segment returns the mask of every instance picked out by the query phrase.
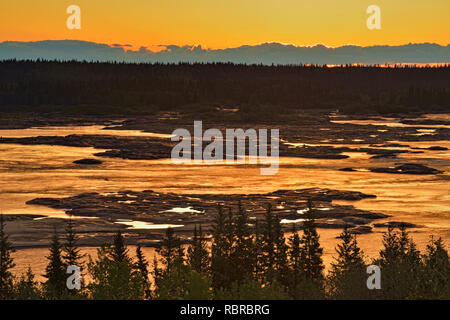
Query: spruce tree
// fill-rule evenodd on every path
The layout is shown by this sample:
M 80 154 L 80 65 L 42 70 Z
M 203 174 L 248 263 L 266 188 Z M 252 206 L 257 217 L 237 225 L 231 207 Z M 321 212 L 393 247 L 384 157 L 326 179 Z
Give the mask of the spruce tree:
M 180 237 L 176 236 L 173 228 L 168 228 L 166 231 L 166 236 L 161 243 L 160 247 L 155 250 L 160 256 L 162 260 L 163 266 L 169 271 L 174 265 L 179 264 L 184 262 L 184 250 L 182 247 L 182 243 Z
M 233 247 L 235 243 L 235 231 L 236 233 L 235 226 L 235 219 L 234 214 L 231 208 L 228 208 L 228 214 L 226 215 L 225 224 L 225 234 L 227 254 L 229 258 L 231 255 L 231 250 Z
M 296 289 L 294 298 L 299 299 L 318 299 L 323 297 L 323 288 L 324 276 L 323 272 L 324 268 L 322 257 L 323 250 L 320 245 L 319 240 L 319 236 L 316 229 L 315 220 L 315 213 L 311 201 L 308 201 L 308 211 L 304 214 L 305 218 L 303 225 L 303 234 L 300 240 L 300 260 L 302 272 L 301 275 L 301 284 Z
M 320 245 L 319 240 L 319 236 L 316 229 L 315 220 L 315 212 L 312 205 L 312 201 L 308 201 L 308 209 L 305 215 L 305 220 L 303 224 L 303 234 L 300 240 L 301 248 L 300 253 L 301 259 L 303 266 L 303 271 L 305 276 L 309 279 L 313 279 L 319 281 L 323 281 L 323 273 L 324 267 L 322 257 L 323 250 Z
M 262 240 L 263 248 L 262 265 L 264 276 L 263 283 L 270 283 L 275 277 L 275 272 L 274 268 L 276 261 L 276 251 L 275 226 L 275 216 L 273 215 L 272 208 L 271 204 L 269 204 L 266 211 L 264 215 L 264 220 L 262 230 Z
M 35 281 L 35 277 L 32 271 L 30 265 L 27 270 L 26 274 L 22 274 L 19 280 L 15 285 L 15 289 L 14 298 L 18 300 L 37 300 L 41 299 L 41 293 L 37 281 Z
M 187 261 L 188 265 L 199 274 L 207 274 L 209 271 L 209 267 L 210 259 L 206 241 L 203 235 L 201 224 L 197 233 L 197 226 L 194 226 L 194 234 L 192 244 L 188 247 Z
M 273 268 L 276 272 L 276 280 L 280 282 L 284 286 L 288 285 L 289 277 L 289 268 L 288 259 L 287 252 L 288 254 L 288 249 L 282 228 L 281 222 L 278 215 L 275 214 L 273 224 L 274 231 L 275 249 L 275 264 Z
M 255 222 L 255 233 L 253 246 L 255 253 L 255 259 L 256 259 L 255 263 L 254 276 L 253 278 L 257 281 L 261 283 L 264 281 L 264 256 L 265 258 L 264 251 L 264 236 L 261 223 L 258 219 Z
M 405 227 L 401 227 L 400 232 L 396 232 L 393 228 L 388 228 L 388 232 L 383 235 L 383 248 L 380 252 L 380 257 L 372 263 L 379 266 L 383 275 L 382 288 L 378 294 L 385 299 L 400 299 L 415 298 L 419 295 L 420 287 L 419 279 L 422 268 L 423 268 L 419 253 L 414 242 L 410 237 Z
M 50 252 L 49 256 L 46 257 L 49 262 L 45 269 L 46 271 L 44 275 L 47 279 L 44 283 L 46 298 L 51 299 L 61 299 L 64 295 L 66 291 L 66 266 L 62 259 L 62 248 L 56 228 L 55 228 L 51 243 Z
M 159 299 L 180 299 L 186 295 L 189 274 L 193 271 L 190 267 L 184 264 L 184 250 L 182 247 L 181 239 L 174 234 L 174 230 L 172 228 L 168 228 L 166 232 L 166 238 L 161 242 L 161 246 L 156 250 L 160 257 L 162 265 L 162 268 L 158 268 L 156 264 L 154 270 L 154 279 L 155 285 L 154 296 Z
M 282 228 L 281 222 L 277 214 L 273 214 L 271 204 L 269 204 L 264 215 L 264 219 L 261 230 L 262 234 L 261 238 L 263 255 L 260 256 L 261 262 L 257 264 L 261 266 L 264 274 L 262 282 L 269 285 L 274 281 L 277 281 L 284 285 L 287 285 L 289 269 L 287 253 L 288 255 L 288 249 Z
M 159 268 L 159 264 L 158 260 L 157 255 L 154 255 L 153 260 L 153 265 L 152 274 L 154 279 L 156 279 L 161 276 L 161 272 L 162 272 L 161 268 Z
M 130 262 L 131 264 L 131 259 L 128 254 L 128 249 L 127 249 L 120 228 L 113 239 L 112 251 L 111 254 L 113 260 L 117 263 L 125 262 L 129 264 Z
M 300 239 L 297 228 L 296 229 L 296 224 L 293 224 L 292 234 L 289 240 L 288 245 L 288 254 L 290 271 L 289 274 L 290 281 L 287 287 L 293 296 L 295 291 L 300 284 L 303 271 L 303 265 L 301 259 Z
M 88 285 L 90 295 L 93 299 L 106 300 L 130 300 L 143 299 L 145 295 L 145 289 L 141 275 L 135 271 L 131 262 L 122 255 L 122 259 L 116 261 L 117 255 L 116 249 L 109 245 L 102 245 L 97 251 L 97 258 L 95 261 L 89 256 L 88 270 L 92 280 Z
M 9 242 L 8 237 L 5 232 L 5 226 L 3 214 L 0 214 L 0 299 L 9 299 L 12 292 L 13 286 L 13 276 L 11 270 L 15 265 L 13 259 L 11 255 L 14 251 L 11 243 Z
M 347 224 L 339 237 L 341 241 L 336 248 L 337 256 L 332 264 L 328 280 L 331 298 L 342 299 L 362 299 L 367 298 L 368 290 L 366 286 L 366 267 L 364 261 L 363 254 L 357 243 L 356 236 L 351 234 Z
M 137 259 L 134 265 L 135 270 L 142 279 L 142 282 L 144 286 L 145 294 L 145 296 L 148 300 L 150 297 L 150 288 L 149 275 L 148 268 L 149 264 L 144 256 L 140 245 L 138 245 L 136 249 L 136 257 Z
M 66 267 L 71 266 L 75 266 L 80 268 L 80 273 L 84 270 L 84 265 L 82 260 L 85 256 L 80 253 L 80 250 L 77 245 L 78 238 L 74 229 L 74 222 L 70 219 L 67 223 L 65 231 L 66 232 L 65 237 L 65 241 L 63 246 L 62 255 L 63 261 Z M 72 289 L 74 290 L 68 290 L 71 298 L 77 297 L 81 297 L 82 291 Z M 84 283 L 80 278 L 82 288 L 84 287 Z
M 69 266 L 74 265 L 80 267 L 82 270 L 82 260 L 84 256 L 80 252 L 80 250 L 77 245 L 78 238 L 75 232 L 73 222 L 72 220 L 69 220 L 66 227 L 66 231 L 65 242 L 63 248 L 63 257 L 65 264 Z
M 236 215 L 234 215 L 234 237 L 230 253 L 231 263 L 234 268 L 232 275 L 231 281 L 241 283 L 244 281 L 252 279 L 256 263 L 256 257 L 253 245 L 253 238 L 249 223 L 248 215 L 246 211 L 242 206 L 240 202 L 238 206 L 238 211 Z
M 212 234 L 211 257 L 211 271 L 212 285 L 215 290 L 228 287 L 231 283 L 229 275 L 231 271 L 230 257 L 229 250 L 230 250 L 229 243 L 229 237 L 227 234 L 229 227 L 227 223 L 230 219 L 225 214 L 221 206 L 218 206 L 218 211 L 212 226 Z
M 432 236 L 426 248 L 426 252 L 423 257 L 424 263 L 424 268 L 421 280 L 421 296 L 418 298 L 425 299 L 435 299 L 450 300 L 450 262 L 448 253 L 441 237 L 435 240 Z

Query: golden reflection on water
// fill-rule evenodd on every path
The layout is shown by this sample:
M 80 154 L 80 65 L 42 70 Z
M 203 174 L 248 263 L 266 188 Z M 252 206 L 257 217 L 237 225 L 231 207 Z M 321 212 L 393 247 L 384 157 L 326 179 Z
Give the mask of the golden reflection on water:
M 354 202 L 334 201 L 338 204 L 350 204 L 362 209 L 385 213 L 394 216 L 388 220 L 416 223 L 426 227 L 412 230 L 412 235 L 422 249 L 431 234 L 442 236 L 447 244 L 450 239 L 450 206 L 449 177 L 446 173 L 441 175 L 400 175 L 369 172 L 367 168 L 377 166 L 392 166 L 406 158 L 448 172 L 450 165 L 448 150 L 401 154 L 395 159 L 371 159 L 366 153 L 347 153 L 351 158 L 341 160 L 294 158 L 280 158 L 280 169 L 276 176 L 261 176 L 259 167 L 255 165 L 238 165 L 202 164 L 174 165 L 170 159 L 137 161 L 112 158 L 99 158 L 105 163 L 91 167 L 75 165 L 73 161 L 87 157 L 92 158 L 92 154 L 104 151 L 100 149 L 57 146 L 0 144 L 0 200 L 2 212 L 7 214 L 18 213 L 42 214 L 55 217 L 64 216 L 64 211 L 40 206 L 29 206 L 24 203 L 37 197 L 60 197 L 71 196 L 86 192 L 116 192 L 120 190 L 154 190 L 160 192 L 193 193 L 263 193 L 283 189 L 322 188 L 359 191 L 374 195 L 378 198 Z M 98 134 L 141 135 L 140 131 L 102 130 L 102 126 L 47 129 L 1 130 L 0 136 L 43 135 L 46 131 L 49 135 L 84 134 Z M 38 272 L 45 261 L 46 249 L 25 249 L 16 253 L 18 265 L 26 268 L 28 260 Z M 376 255 L 381 245 L 381 229 L 374 229 L 374 233 L 358 237 L 362 247 L 370 257 Z M 325 260 L 330 263 L 339 230 L 319 229 L 325 252 Z M 444 146 L 450 149 L 450 141 L 435 141 L 431 142 L 399 142 L 414 147 Z M 356 173 L 337 170 L 349 167 L 360 169 Z M 366 147 L 358 143 L 357 147 Z M 352 147 L 356 145 L 341 145 Z
M 64 136 L 76 134 L 83 135 L 103 135 L 126 136 L 151 137 L 160 138 L 171 138 L 172 134 L 166 134 L 145 132 L 137 130 L 115 130 L 114 127 L 107 127 L 100 125 L 91 125 L 87 126 L 66 126 L 60 127 L 56 126 L 48 127 L 35 127 L 23 129 L 18 129 L 0 130 L 0 137 L 18 138 L 36 136 Z
M 375 125 L 393 127 L 412 127 L 413 125 L 401 123 L 398 118 L 382 117 L 377 117 L 376 119 L 358 120 L 346 120 L 348 119 L 340 120 L 341 116 L 331 116 L 331 122 L 338 124 L 345 124 L 368 125 Z M 450 121 L 450 114 L 427 114 L 422 116 L 419 120 L 437 120 Z M 428 128 L 448 128 L 448 125 L 425 125 L 419 124 L 413 126 L 417 127 Z

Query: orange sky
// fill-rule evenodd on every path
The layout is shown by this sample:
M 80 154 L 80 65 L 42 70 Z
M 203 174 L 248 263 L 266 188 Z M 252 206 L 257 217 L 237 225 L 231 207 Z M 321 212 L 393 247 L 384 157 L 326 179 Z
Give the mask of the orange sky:
M 256 44 L 273 41 L 298 45 L 312 45 L 320 43 L 330 46 L 338 46 L 346 44 L 368 45 L 383 44 L 395 45 L 410 43 L 434 42 L 444 45 L 450 44 L 450 0 L 319 0 L 313 1 L 291 0 L 106 0 L 1 0 L 0 5 L 0 41 L 30 41 L 54 39 L 73 39 L 107 43 L 131 44 L 134 48 L 159 44 L 194 45 L 201 45 L 208 48 L 236 47 L 244 44 Z M 367 30 L 366 25 L 366 9 L 371 3 L 381 7 L 382 30 Z M 67 14 L 66 8 L 73 3 L 81 7 L 81 30 L 67 30 L 66 25 Z

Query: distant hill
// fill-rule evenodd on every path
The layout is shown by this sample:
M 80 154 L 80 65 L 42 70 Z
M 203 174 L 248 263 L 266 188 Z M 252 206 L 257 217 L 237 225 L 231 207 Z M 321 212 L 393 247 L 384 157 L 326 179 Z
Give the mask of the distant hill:
M 203 48 L 199 46 L 181 46 L 172 45 L 162 46 L 162 51 L 154 52 L 144 47 L 134 51 L 129 49 L 129 45 L 110 45 L 83 41 L 67 40 L 49 40 L 33 42 L 20 42 L 8 41 L 0 43 L 0 60 L 13 59 L 42 59 L 59 60 L 137 62 L 227 62 L 251 64 L 345 64 L 355 63 L 372 64 L 397 63 L 450 63 L 450 45 L 444 46 L 432 43 L 412 44 L 397 46 L 371 46 L 365 47 L 350 45 L 332 48 L 321 45 L 309 47 L 300 47 L 275 43 L 266 43 L 252 46 L 248 45 L 233 48 L 212 50 Z

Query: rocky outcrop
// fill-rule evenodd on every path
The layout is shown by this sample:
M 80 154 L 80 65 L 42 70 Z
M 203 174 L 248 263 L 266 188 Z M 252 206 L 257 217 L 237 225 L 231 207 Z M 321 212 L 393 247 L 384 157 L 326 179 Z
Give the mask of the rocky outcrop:
M 422 175 L 435 174 L 439 174 L 443 173 L 443 172 L 433 168 L 431 168 L 421 164 L 411 163 L 407 163 L 391 168 L 370 168 L 370 171 L 379 173 L 383 173 L 406 174 L 413 174 Z
M 76 164 L 87 165 L 97 165 L 102 164 L 102 161 L 95 159 L 82 159 L 72 162 Z
M 337 205 L 332 203 L 333 200 L 342 200 L 355 201 L 376 196 L 354 191 L 343 191 L 326 189 L 310 188 L 311 189 L 287 190 L 281 190 L 264 194 L 197 194 L 181 195 L 173 193 L 158 193 L 150 190 L 138 192 L 128 190 L 115 193 L 86 193 L 71 197 L 63 198 L 38 198 L 27 202 L 28 204 L 43 205 L 58 209 L 64 209 L 70 215 L 89 217 L 101 217 L 107 219 L 130 219 L 162 224 L 175 224 L 192 225 L 200 223 L 207 228 L 213 222 L 217 212 L 217 205 L 220 204 L 225 207 L 236 207 L 240 202 L 253 219 L 263 219 L 266 211 L 267 205 L 271 204 L 273 212 L 281 218 L 300 222 L 307 210 L 307 203 L 310 199 L 314 205 L 314 214 L 319 228 L 342 228 L 346 225 L 356 226 L 370 223 L 374 220 L 388 217 L 387 215 L 358 209 L 350 205 Z
M 400 227 L 409 228 L 418 228 L 419 226 L 415 224 L 411 223 L 404 222 L 388 221 L 390 222 L 380 223 L 375 223 L 373 226 L 377 228 L 389 228 L 387 227 L 396 228 L 402 228 Z
M 372 233 L 372 227 L 368 226 L 359 226 L 355 228 L 354 228 L 349 231 L 352 234 L 357 234 L 355 235 L 364 234 Z
M 436 146 L 432 146 L 426 149 L 429 149 L 427 150 L 436 151 L 445 151 L 449 149 L 446 147 Z
M 150 160 L 157 159 L 170 158 L 171 152 L 174 145 L 170 140 L 150 137 L 119 136 L 107 135 L 70 135 L 66 136 L 44 136 L 20 138 L 0 138 L 0 143 L 9 143 L 29 145 L 55 145 L 79 147 L 91 147 L 99 149 L 110 149 L 110 151 L 96 153 L 95 156 L 106 157 L 114 157 L 126 159 L 146 159 Z

